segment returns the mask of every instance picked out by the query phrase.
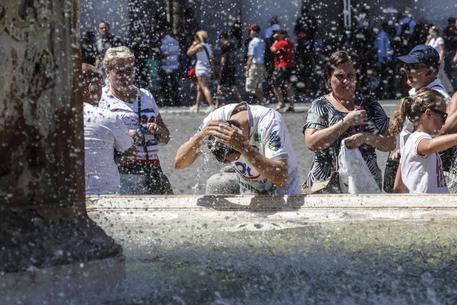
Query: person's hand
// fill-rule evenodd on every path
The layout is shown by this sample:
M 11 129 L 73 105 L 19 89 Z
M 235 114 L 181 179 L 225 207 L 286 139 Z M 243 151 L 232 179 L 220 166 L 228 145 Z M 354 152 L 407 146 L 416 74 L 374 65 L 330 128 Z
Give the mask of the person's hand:
M 149 133 L 156 136 L 159 141 L 166 143 L 168 143 L 169 139 L 169 132 L 167 128 L 162 125 L 155 122 L 151 123 L 149 123 L 147 124 L 147 128 Z
M 366 110 L 362 110 L 364 109 L 360 110 L 354 110 L 349 112 L 344 119 L 346 121 L 352 126 L 357 125 L 362 125 L 366 123 L 367 121 L 367 115 Z
M 160 127 L 157 123 L 153 122 L 147 124 L 147 128 L 150 133 L 154 135 L 159 134 L 160 134 L 161 130 L 161 125 Z
M 354 149 L 359 147 L 363 144 L 367 142 L 368 138 L 368 135 L 365 133 L 357 133 L 345 139 L 345 145 L 350 149 Z
M 399 160 L 401 156 L 400 149 L 398 149 L 394 151 L 395 152 L 391 154 L 390 158 L 393 160 Z
M 194 41 L 192 45 L 192 47 L 196 48 L 198 50 L 202 49 L 202 43 L 201 43 L 198 41 Z
M 208 121 L 204 128 L 200 131 L 200 134 L 202 138 L 206 138 L 212 135 L 212 136 L 216 136 L 217 133 L 220 127 L 218 127 L 222 124 L 226 123 L 226 122 L 219 120 L 211 120 L 209 121 Z
M 225 137 L 221 138 L 221 142 L 230 146 L 235 150 L 242 154 L 247 151 L 247 149 L 249 145 L 249 141 L 243 134 L 242 130 L 236 126 L 226 123 L 222 128 L 222 132 L 224 136 Z
M 142 132 L 137 130 L 131 129 L 129 129 L 128 132 L 129 136 L 131 136 L 133 138 L 134 144 L 138 145 L 139 144 L 143 142 L 144 136 Z
M 209 121 L 205 127 L 202 131 L 206 137 L 211 135 L 215 137 L 222 143 L 228 145 L 237 151 L 241 153 L 245 152 L 247 147 L 249 144 L 248 140 L 244 137 L 241 129 L 224 121 L 219 121 L 215 120 L 213 121 Z

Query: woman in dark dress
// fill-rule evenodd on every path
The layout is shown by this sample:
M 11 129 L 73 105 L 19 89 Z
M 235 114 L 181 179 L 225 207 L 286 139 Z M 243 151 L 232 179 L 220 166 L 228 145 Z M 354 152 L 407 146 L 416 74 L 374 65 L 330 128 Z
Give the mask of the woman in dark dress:
M 346 145 L 350 148 L 358 148 L 367 164 L 368 168 L 381 188 L 382 176 L 377 163 L 376 149 L 383 151 L 389 151 L 395 148 L 395 138 L 387 135 L 389 120 L 382 107 L 377 101 L 371 98 L 356 95 L 357 74 L 350 56 L 346 52 L 338 51 L 331 55 L 326 66 L 325 75 L 330 92 L 316 99 L 309 110 L 303 130 L 305 144 L 314 154 L 313 162 L 307 178 L 303 186 L 304 192 L 308 192 L 315 181 L 323 181 L 328 180 L 336 169 L 337 158 L 342 140 L 347 138 Z

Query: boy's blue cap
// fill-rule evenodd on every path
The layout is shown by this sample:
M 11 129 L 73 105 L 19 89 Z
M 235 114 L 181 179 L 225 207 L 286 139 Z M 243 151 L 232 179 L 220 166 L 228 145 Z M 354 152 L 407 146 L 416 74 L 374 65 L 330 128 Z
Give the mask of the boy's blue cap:
M 403 56 L 399 56 L 397 59 L 402 62 L 406 64 L 423 64 L 428 66 L 433 67 L 438 69 L 440 65 L 440 58 L 439 54 L 436 49 L 430 46 L 421 44 L 413 48 L 408 54 Z

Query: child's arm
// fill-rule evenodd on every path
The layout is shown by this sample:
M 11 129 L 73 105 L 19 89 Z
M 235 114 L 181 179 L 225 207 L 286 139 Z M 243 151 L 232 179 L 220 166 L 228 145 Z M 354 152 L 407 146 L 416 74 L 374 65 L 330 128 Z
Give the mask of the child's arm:
M 449 135 L 444 135 L 436 137 L 432 139 L 422 139 L 419 143 L 417 147 L 417 154 L 424 156 L 444 151 L 456 145 L 457 145 L 457 134 L 447 134 Z
M 402 179 L 401 176 L 401 166 L 398 166 L 394 182 L 394 192 L 397 193 L 409 193 L 409 191 L 405 184 L 404 184 Z
M 442 127 L 440 131 L 440 134 L 448 134 L 457 132 L 457 93 L 454 93 L 451 100 L 448 105 L 446 111 L 449 115 L 445 123 Z
M 441 135 L 454 133 L 457 132 L 457 110 L 452 113 L 448 111 L 449 115 L 445 123 L 442 127 L 439 132 Z M 455 106 L 457 106 L 457 103 L 456 104 Z M 457 98 L 456 101 L 457 102 Z

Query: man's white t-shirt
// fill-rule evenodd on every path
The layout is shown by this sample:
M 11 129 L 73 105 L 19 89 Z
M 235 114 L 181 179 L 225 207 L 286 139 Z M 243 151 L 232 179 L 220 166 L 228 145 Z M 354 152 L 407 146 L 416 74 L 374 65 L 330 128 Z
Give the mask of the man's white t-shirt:
M 264 64 L 264 57 L 266 45 L 264 40 L 257 37 L 254 37 L 249 43 L 248 47 L 248 51 L 247 55 L 249 56 L 253 56 L 252 63 L 255 64 Z
M 125 102 L 117 98 L 109 91 L 108 87 L 104 87 L 102 91 L 102 96 L 99 105 L 100 108 L 107 109 L 116 114 L 129 129 L 138 130 L 141 126 L 146 127 L 148 123 L 155 122 L 157 117 L 159 114 L 159 109 L 152 94 L 147 90 L 143 89 L 139 89 L 139 95 L 131 102 Z M 158 142 L 154 135 L 146 132 L 145 139 L 147 148 L 146 152 L 143 145 L 137 145 L 136 154 L 136 160 L 146 160 L 153 161 L 158 160 L 158 152 L 159 148 Z M 141 123 L 139 119 L 138 108 L 140 102 L 141 104 Z
M 86 194 L 94 195 L 115 193 L 119 192 L 120 186 L 120 178 L 117 166 L 114 161 L 114 148 L 119 151 L 122 152 L 130 148 L 133 144 L 133 140 L 128 134 L 128 129 L 117 116 L 106 110 L 84 103 L 84 136 L 85 158 L 85 182 Z
M 428 139 L 432 140 L 432 136 L 424 132 L 413 132 L 408 138 L 401 152 L 401 158 L 400 162 L 401 170 L 401 174 L 403 182 L 407 187 L 410 193 L 447 193 L 449 192 L 445 182 L 441 159 L 438 153 L 434 153 L 427 156 L 419 155 L 417 151 L 418 145 L 421 140 Z
M 410 120 L 406 118 L 404 126 L 399 136 L 400 150 L 403 148 L 409 136 L 410 136 L 414 129 L 414 125 Z M 450 102 L 451 98 L 444 87 L 439 79 L 436 79 L 430 83 L 426 86 L 424 87 L 427 88 L 432 89 L 438 92 L 444 96 L 447 104 Z M 413 88 L 408 92 L 409 96 L 413 97 L 416 95 L 417 89 Z
M 245 104 L 248 110 L 250 131 L 249 129 L 250 144 L 257 148 L 267 159 L 277 160 L 288 159 L 288 182 L 286 186 L 282 188 L 276 188 L 271 181 L 261 176 L 254 166 L 247 161 L 243 156 L 233 163 L 236 172 L 240 179 L 240 187 L 242 193 L 257 193 L 275 195 L 297 195 L 301 193 L 300 188 L 300 180 L 298 164 L 296 157 L 291 144 L 287 127 L 280 114 L 272 109 L 261 106 L 254 106 Z M 233 111 L 239 104 L 230 104 L 215 110 L 206 117 L 200 127 L 200 131 L 210 120 L 229 120 Z

